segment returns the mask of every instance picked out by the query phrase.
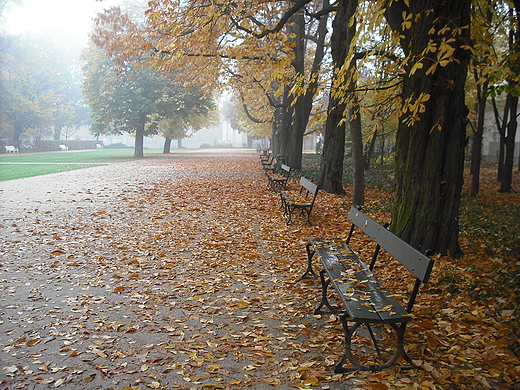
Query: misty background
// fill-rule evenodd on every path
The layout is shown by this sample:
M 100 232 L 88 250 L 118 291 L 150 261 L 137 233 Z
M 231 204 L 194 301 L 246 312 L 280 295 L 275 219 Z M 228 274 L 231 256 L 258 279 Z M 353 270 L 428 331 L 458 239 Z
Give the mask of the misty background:
M 135 140 L 129 135 L 103 135 L 97 138 L 90 133 L 90 111 L 84 100 L 81 90 L 83 80 L 81 55 L 88 43 L 93 20 L 99 12 L 114 6 L 134 4 L 145 9 L 147 1 L 97 0 L 0 0 L 0 33 L 1 37 L 0 64 L 2 72 L 23 72 L 23 67 L 27 66 L 32 67 L 42 74 L 33 76 L 41 80 L 46 78 L 47 87 L 40 85 L 38 93 L 43 95 L 42 104 L 33 119 L 26 115 L 24 126 L 32 128 L 24 130 L 20 137 L 21 150 L 33 148 L 36 142 L 46 140 L 91 140 L 102 143 L 106 147 L 113 145 L 133 146 Z M 239 147 L 247 147 L 247 136 L 233 129 L 230 123 L 221 116 L 220 122 L 211 127 L 200 130 L 188 138 L 183 139 L 180 145 L 190 148 L 198 148 L 203 144 L 224 144 Z M 12 142 L 11 129 L 1 124 L 0 129 L 0 146 L 8 145 Z M 161 136 L 146 138 L 144 146 L 148 148 L 161 148 L 164 140 Z M 218 99 L 221 111 L 227 104 L 226 97 Z M 65 100 L 56 93 L 52 93 L 53 87 L 66 95 Z M 53 114 L 53 120 L 40 115 L 42 111 Z M 15 98 L 6 97 L 20 109 L 24 104 L 14 102 Z M 1 109 L 5 112 L 9 110 L 4 100 Z M 20 73 L 16 78 L 21 79 L 26 78 Z M 29 111 L 32 107 L 25 107 L 25 112 Z M 64 118 L 61 122 L 56 117 Z

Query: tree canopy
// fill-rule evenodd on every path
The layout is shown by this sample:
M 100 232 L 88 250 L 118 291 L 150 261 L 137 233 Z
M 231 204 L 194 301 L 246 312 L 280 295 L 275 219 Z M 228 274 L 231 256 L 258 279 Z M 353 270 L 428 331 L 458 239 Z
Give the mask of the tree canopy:
M 211 93 L 207 93 L 195 83 L 186 83 L 185 74 L 182 69 L 160 72 L 140 62 L 136 55 L 125 57 L 125 46 L 111 47 L 110 55 L 93 43 L 85 53 L 84 79 L 84 93 L 92 111 L 93 126 L 91 131 L 96 134 L 124 133 L 135 134 L 135 157 L 143 157 L 143 138 L 161 133 L 167 139 L 184 136 L 188 129 L 198 129 L 208 122 L 208 113 L 215 107 Z M 92 41 L 102 47 L 107 34 L 112 30 L 101 22 L 107 16 L 120 15 L 125 31 L 134 31 L 140 27 L 118 8 L 113 8 L 100 16 L 98 26 L 93 30 Z
M 52 49 L 43 43 L 34 40 L 2 36 L 0 43 L 2 47 L 0 54 L 0 78 L 2 86 L 0 90 L 0 107 L 1 133 L 12 145 L 31 147 L 34 142 L 44 136 L 53 134 L 53 128 L 71 124 L 76 116 L 75 109 L 75 103 L 69 96 L 67 83 L 62 72 L 57 69 Z

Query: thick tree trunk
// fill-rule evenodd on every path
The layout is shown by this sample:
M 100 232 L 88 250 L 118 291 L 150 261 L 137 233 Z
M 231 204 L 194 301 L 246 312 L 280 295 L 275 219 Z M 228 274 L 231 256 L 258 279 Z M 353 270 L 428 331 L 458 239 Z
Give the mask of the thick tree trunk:
M 324 136 L 322 159 L 320 169 L 320 185 L 323 190 L 330 193 L 341 194 L 345 194 L 342 181 L 343 173 L 343 167 L 345 148 L 345 117 L 344 113 L 345 105 L 339 103 L 332 99 L 328 101 L 330 109 L 327 118 Z
M 144 122 L 142 122 L 139 127 L 136 131 L 135 137 L 134 156 L 134 158 L 143 158 L 144 156 Z
M 308 123 L 312 107 L 313 100 L 316 94 L 318 87 L 318 78 L 313 76 L 319 74 L 321 65 L 324 55 L 325 39 L 327 32 L 327 16 L 323 16 L 320 20 L 318 26 L 315 53 L 311 70 L 308 78 L 309 82 L 305 94 L 298 96 L 289 96 L 290 86 L 284 92 L 284 102 L 283 107 L 287 108 L 283 116 L 281 131 L 278 135 L 278 149 L 274 152 L 288 157 L 286 163 L 294 169 L 301 169 L 302 165 L 303 147 L 304 134 Z M 295 45 L 294 50 L 295 57 L 292 64 L 296 75 L 304 77 L 305 71 L 305 25 L 304 14 L 303 10 L 293 16 L 288 27 L 288 32 L 293 33 L 295 37 L 294 40 Z M 325 1 L 324 6 L 329 3 Z M 296 98 L 296 102 L 292 101 Z
M 166 137 L 164 142 L 163 149 L 163 154 L 170 154 L 171 152 L 171 147 L 172 139 L 168 137 Z
M 346 103 L 338 98 L 335 82 L 333 80 L 330 94 L 327 120 L 325 125 L 323 149 L 320 171 L 320 184 L 322 189 L 330 193 L 345 194 L 342 182 L 345 141 L 345 117 Z M 333 24 L 333 31 L 331 39 L 331 51 L 335 73 L 344 65 L 353 36 L 349 34 L 349 29 L 348 24 L 355 11 L 357 4 L 357 0 L 338 0 L 336 15 Z
M 408 243 L 422 251 L 430 249 L 437 253 L 459 257 L 463 254 L 458 240 L 459 230 L 458 218 L 463 178 L 466 118 L 468 112 L 464 98 L 464 90 L 469 54 L 460 47 L 469 43 L 470 0 L 447 2 L 443 0 L 415 0 L 407 7 L 401 2 L 395 2 L 387 8 L 386 16 L 393 29 L 402 35 L 401 48 L 410 59 L 404 80 L 402 96 L 404 114 L 400 119 L 396 140 L 396 188 L 391 229 Z M 438 65 L 434 72 L 426 73 L 434 63 L 424 58 L 422 54 L 430 41 L 440 44 L 443 38 L 450 41 L 455 51 L 451 56 L 455 59 L 447 64 Z M 402 31 L 402 15 L 411 14 L 413 23 L 410 28 Z M 423 68 L 413 67 L 418 60 L 423 60 Z M 460 35 L 451 34 L 455 30 L 460 31 Z
M 502 165 L 500 180 L 500 187 L 499 192 L 512 192 L 512 174 L 514 163 L 514 157 L 515 141 L 518 122 L 517 123 L 518 105 L 518 98 L 508 94 L 509 121 L 506 126 L 507 134 L 503 137 L 500 138 L 504 140 L 504 160 L 500 162 Z
M 291 143 L 291 132 L 294 107 L 290 106 L 291 100 L 289 93 L 290 89 L 289 86 L 284 86 L 284 90 L 281 104 L 275 111 L 276 118 L 275 119 L 275 128 L 273 134 L 273 145 L 272 149 L 275 155 L 287 155 L 290 153 Z M 295 165 L 290 165 L 293 169 L 297 169 Z

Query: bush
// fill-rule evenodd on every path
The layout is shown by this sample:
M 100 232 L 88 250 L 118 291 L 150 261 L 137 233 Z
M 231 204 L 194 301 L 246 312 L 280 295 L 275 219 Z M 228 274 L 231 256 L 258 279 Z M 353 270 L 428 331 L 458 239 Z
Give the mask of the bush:
M 212 145 L 207 143 L 204 143 L 200 145 L 199 149 L 208 149 L 213 147 Z
M 106 149 L 121 149 L 132 148 L 122 143 L 114 143 L 112 144 L 110 144 L 103 147 Z
M 212 146 L 215 148 L 233 148 L 233 144 L 230 142 L 217 142 Z
M 41 140 L 36 142 L 32 150 L 37 152 L 54 151 L 60 151 L 59 145 L 64 145 L 68 146 L 69 150 L 88 150 L 97 149 L 96 145 L 103 142 L 92 140 Z

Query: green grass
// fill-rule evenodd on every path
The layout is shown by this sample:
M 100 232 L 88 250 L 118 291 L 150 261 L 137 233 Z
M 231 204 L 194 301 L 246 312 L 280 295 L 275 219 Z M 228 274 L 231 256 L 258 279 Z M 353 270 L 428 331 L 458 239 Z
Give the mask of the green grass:
M 4 154 L 0 155 L 0 181 L 41 175 L 45 174 L 86 168 L 102 164 L 107 164 L 131 160 L 133 157 L 133 149 L 102 149 L 104 150 L 69 152 L 35 153 L 27 154 L 22 153 L 18 154 Z M 160 150 L 146 150 L 144 155 L 151 154 L 160 153 Z
M 36 164 L 0 164 L 0 181 L 2 181 L 20 178 L 36 176 L 52 173 L 86 168 L 98 165 L 96 164 L 42 164 L 44 165 Z

